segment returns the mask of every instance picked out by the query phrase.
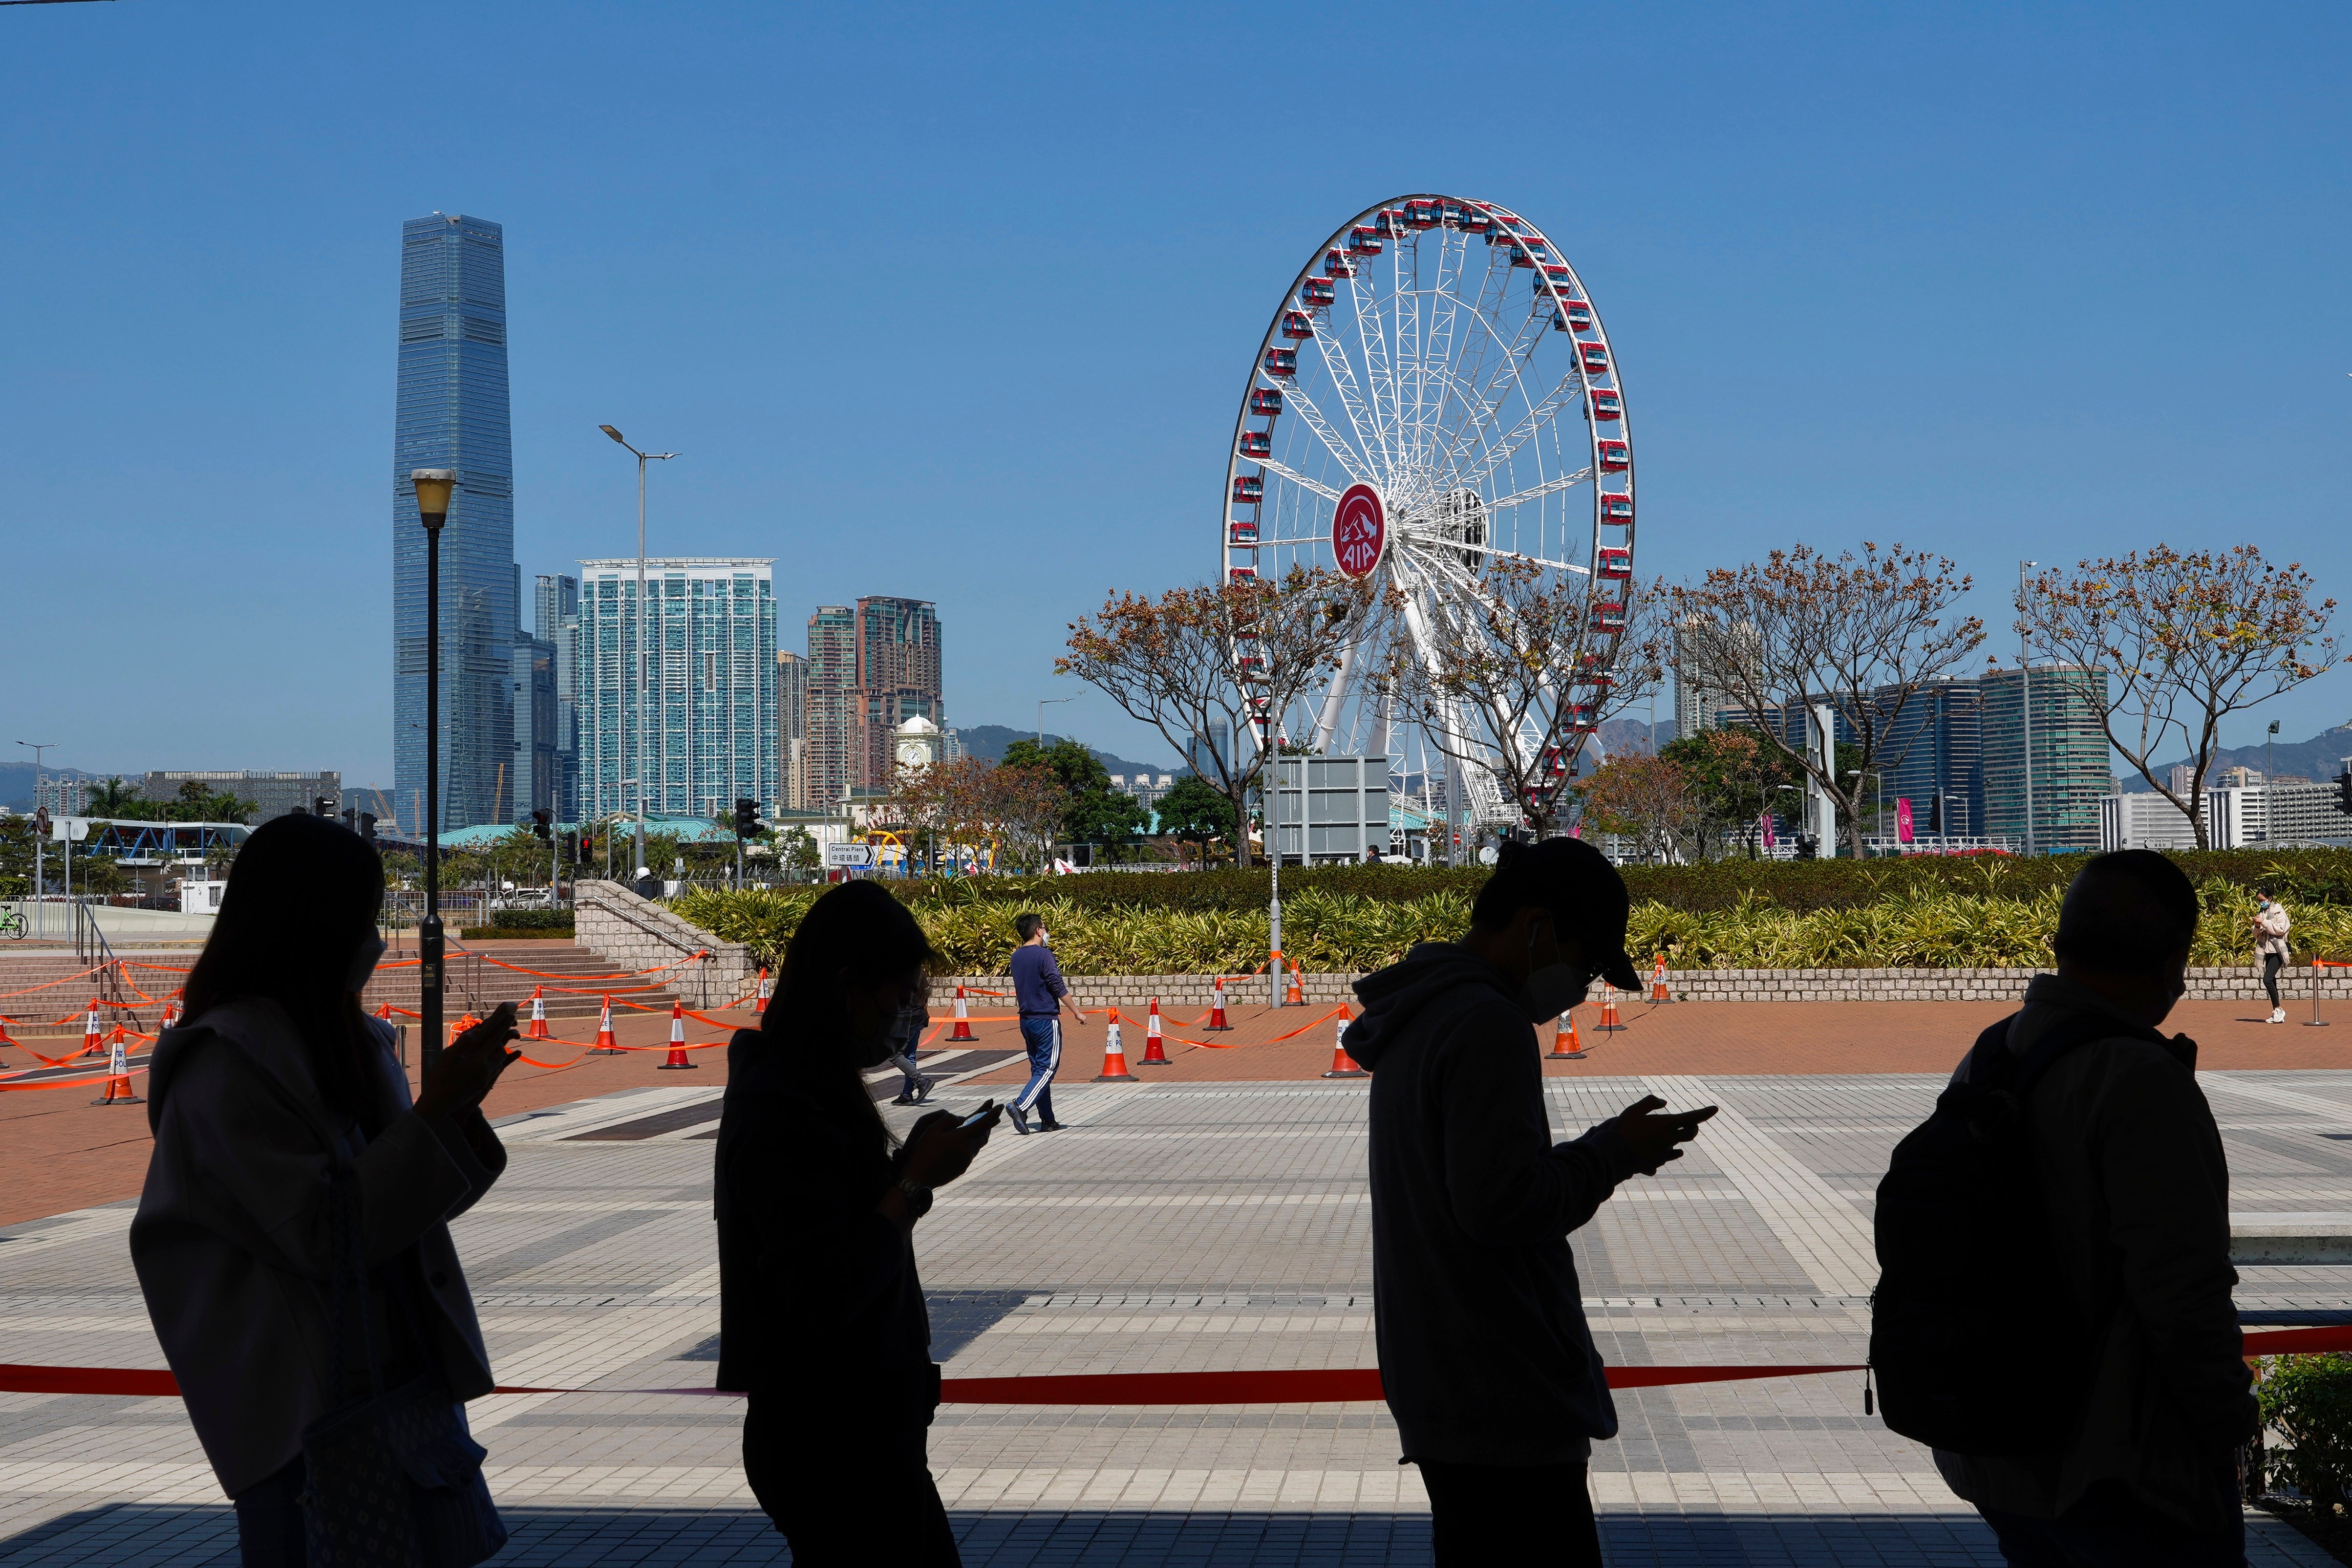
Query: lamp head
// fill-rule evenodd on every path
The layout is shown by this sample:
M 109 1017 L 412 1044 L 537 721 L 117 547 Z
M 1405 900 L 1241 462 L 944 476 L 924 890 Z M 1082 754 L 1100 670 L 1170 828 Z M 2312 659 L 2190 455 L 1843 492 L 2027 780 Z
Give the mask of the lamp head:
M 613 426 L 606 424 L 599 426 L 602 431 L 617 443 L 626 447 L 627 443 L 622 434 Z
M 438 528 L 445 522 L 457 477 L 452 469 L 413 469 L 410 478 L 416 493 L 420 513 L 427 528 Z

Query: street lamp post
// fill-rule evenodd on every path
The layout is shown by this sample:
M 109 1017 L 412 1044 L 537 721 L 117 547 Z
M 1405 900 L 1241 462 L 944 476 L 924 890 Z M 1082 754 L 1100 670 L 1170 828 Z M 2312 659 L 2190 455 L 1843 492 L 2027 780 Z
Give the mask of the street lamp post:
M 419 930 L 421 1069 L 428 1074 L 442 1047 L 445 940 L 438 903 L 439 881 L 439 686 L 440 658 L 439 594 L 440 542 L 457 476 L 450 469 L 415 469 L 410 473 L 426 537 L 426 605 L 425 812 L 424 858 L 425 910 Z
M 1043 706 L 1073 701 L 1076 698 L 1064 698 L 1066 699 L 1039 700 L 1037 707 L 1036 743 L 1041 752 L 1043 748 Z
M 667 460 L 680 455 L 673 452 L 649 453 L 634 448 L 615 427 L 608 424 L 598 428 L 637 458 L 637 616 L 636 702 L 638 750 L 635 847 L 636 866 L 646 865 L 646 830 L 644 799 L 644 752 L 646 726 L 646 647 L 649 609 L 646 594 L 646 464 L 652 460 Z
M 45 868 L 42 834 L 37 829 L 34 835 L 36 867 L 34 885 L 35 918 L 35 934 L 37 938 L 45 937 Z M 61 742 L 35 743 L 18 741 L 17 744 L 36 751 L 35 780 L 35 799 L 37 811 L 39 805 L 43 752 L 48 749 L 56 749 Z

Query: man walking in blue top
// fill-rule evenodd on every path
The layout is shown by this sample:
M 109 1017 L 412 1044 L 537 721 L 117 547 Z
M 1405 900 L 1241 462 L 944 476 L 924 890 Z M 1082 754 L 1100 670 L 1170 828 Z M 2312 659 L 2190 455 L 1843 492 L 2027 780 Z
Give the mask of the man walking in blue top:
M 1013 922 L 1022 944 L 1010 960 L 1019 1022 L 1032 1070 L 1030 1080 L 1006 1108 L 1016 1134 L 1026 1135 L 1032 1131 L 1026 1117 L 1033 1109 L 1038 1113 L 1037 1131 L 1057 1131 L 1063 1126 L 1055 1118 L 1049 1087 L 1060 1062 L 1062 1046 L 1060 1015 L 1065 1005 L 1083 1022 L 1083 1015 L 1066 1001 L 1069 989 L 1047 945 L 1048 936 L 1038 915 L 1024 911 Z

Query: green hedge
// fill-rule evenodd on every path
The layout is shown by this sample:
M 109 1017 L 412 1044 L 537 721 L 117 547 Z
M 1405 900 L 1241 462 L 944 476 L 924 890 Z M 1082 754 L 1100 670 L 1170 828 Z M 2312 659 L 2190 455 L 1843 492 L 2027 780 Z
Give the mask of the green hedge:
M 574 926 L 574 912 L 567 909 L 504 909 L 492 911 L 492 928 L 512 931 L 572 931 Z
M 1692 866 L 1633 866 L 1622 868 L 1631 897 L 1685 911 L 1730 910 L 1747 900 L 1764 900 L 1787 910 L 1857 909 L 1917 889 L 2028 901 L 2069 883 L 2084 857 L 2063 855 L 2035 858 L 1921 856 L 1881 860 L 1724 861 Z M 1165 873 L 1105 871 L 1073 877 L 911 879 L 889 884 L 909 905 L 1029 904 L 1048 901 L 1076 908 L 1136 907 L 1193 912 L 1264 910 L 1269 872 L 1261 868 Z M 2197 883 L 2217 881 L 2245 888 L 2269 882 L 2292 907 L 2323 903 L 2352 906 L 2352 849 L 2185 851 L 2171 856 Z M 1380 866 L 1286 868 L 1282 880 L 1286 895 L 1310 890 L 1382 902 L 1411 902 L 1444 893 L 1472 899 L 1489 873 L 1483 867 L 1454 869 Z
M 2063 889 L 2049 884 L 2029 897 L 1963 892 L 1916 885 L 1887 889 L 1874 901 L 1802 909 L 1750 894 L 1724 908 L 1686 909 L 1644 897 L 1633 908 L 1627 946 L 1638 961 L 1661 952 L 1676 969 L 1927 968 L 2033 967 L 2048 964 Z M 1070 877 L 1017 900 L 924 898 L 924 884 L 889 884 L 910 906 L 953 973 L 1001 973 L 1017 940 L 1012 921 L 1024 909 L 1044 915 L 1063 969 L 1073 973 L 1244 973 L 1265 962 L 1268 921 L 1263 900 L 1243 909 L 1160 907 L 1056 897 L 1094 879 Z M 1369 970 L 1393 962 L 1416 942 L 1455 939 L 1467 928 L 1472 893 L 1462 887 L 1424 882 L 1419 899 L 1378 898 L 1312 886 L 1285 895 L 1286 954 L 1313 971 Z M 681 917 L 773 963 L 820 888 L 764 891 L 699 890 L 679 896 L 673 907 Z M 2200 887 L 2204 913 L 2191 961 L 2201 966 L 2251 964 L 2252 895 L 2242 884 L 2212 876 Z M 2294 909 L 2297 953 L 2352 958 L 2352 905 L 2304 902 Z

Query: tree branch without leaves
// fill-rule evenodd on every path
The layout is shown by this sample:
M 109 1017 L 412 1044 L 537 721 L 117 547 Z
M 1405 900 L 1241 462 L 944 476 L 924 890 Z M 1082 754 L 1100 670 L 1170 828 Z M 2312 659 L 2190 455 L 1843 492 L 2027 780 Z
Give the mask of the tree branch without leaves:
M 1734 569 L 1711 569 L 1701 584 L 1675 591 L 1677 680 L 1719 691 L 1759 719 L 1762 739 L 1837 802 L 1855 857 L 1862 854 L 1862 799 L 1874 772 L 1900 761 L 1901 752 L 1885 756 L 1904 710 L 1920 687 L 1949 671 L 1985 640 L 1980 618 L 1948 619 L 1950 609 L 1972 584 L 1949 558 L 1864 542 L 1861 556 L 1848 551 L 1833 558 L 1803 545 Z M 1789 746 L 1773 717 L 1781 710 L 1827 704 L 1846 721 L 1853 744 L 1842 770 L 1834 745 L 1826 755 Z
M 2223 552 L 2179 552 L 2160 544 L 2146 553 L 2081 561 L 2073 574 L 2055 568 L 2032 579 L 2018 625 L 2031 653 L 2060 664 L 2107 669 L 2101 719 L 2107 739 L 2153 788 L 2191 818 L 2199 848 L 2210 847 L 2202 795 L 2224 716 L 2275 697 L 2339 663 L 2337 643 L 2326 631 L 2336 600 L 2311 601 L 2312 575 L 2297 563 L 2272 567 L 2249 542 Z M 2175 731 L 2189 752 L 2192 775 L 2186 798 L 2158 774 L 2156 758 Z

